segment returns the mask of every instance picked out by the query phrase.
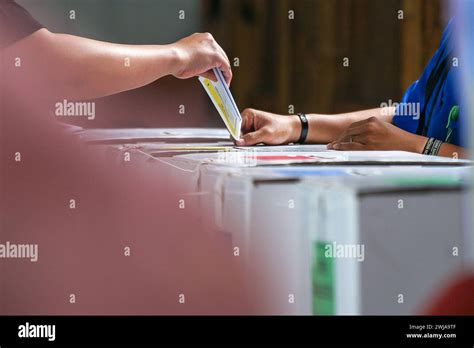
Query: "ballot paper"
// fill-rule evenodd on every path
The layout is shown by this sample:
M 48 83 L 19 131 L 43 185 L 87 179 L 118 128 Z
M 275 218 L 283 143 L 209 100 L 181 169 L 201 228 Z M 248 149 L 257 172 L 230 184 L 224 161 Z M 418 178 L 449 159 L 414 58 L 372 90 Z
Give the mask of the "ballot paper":
M 214 68 L 213 70 L 218 82 L 215 82 L 207 78 L 199 77 L 199 79 L 209 96 L 224 122 L 231 136 L 236 140 L 240 139 L 240 134 L 242 119 L 239 111 L 230 91 L 222 74 L 219 69 Z

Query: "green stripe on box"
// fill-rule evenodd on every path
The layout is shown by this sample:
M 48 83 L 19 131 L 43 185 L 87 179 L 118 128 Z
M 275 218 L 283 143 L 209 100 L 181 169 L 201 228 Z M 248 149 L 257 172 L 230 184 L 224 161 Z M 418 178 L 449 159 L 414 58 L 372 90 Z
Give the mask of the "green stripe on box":
M 422 185 L 429 186 L 427 185 L 434 186 L 454 186 L 458 185 L 462 183 L 462 179 L 459 177 L 446 176 L 428 177 L 418 176 L 420 177 L 408 177 L 388 178 L 386 181 L 387 183 L 392 184 L 404 186 L 418 186 Z
M 325 249 L 327 242 L 317 241 L 314 244 L 314 249 L 312 263 L 312 285 L 313 307 L 313 314 L 318 315 L 335 315 L 334 287 L 334 262 L 333 258 L 325 256 Z

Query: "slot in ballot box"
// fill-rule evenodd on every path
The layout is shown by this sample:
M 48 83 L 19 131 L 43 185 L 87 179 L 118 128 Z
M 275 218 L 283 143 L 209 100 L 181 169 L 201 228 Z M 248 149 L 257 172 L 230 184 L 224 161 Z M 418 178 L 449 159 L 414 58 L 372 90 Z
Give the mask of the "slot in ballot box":
M 228 131 L 224 128 L 106 128 L 104 129 L 83 129 L 74 133 L 87 143 L 92 144 L 124 144 L 147 143 L 205 143 L 223 141 L 229 141 L 230 137 Z

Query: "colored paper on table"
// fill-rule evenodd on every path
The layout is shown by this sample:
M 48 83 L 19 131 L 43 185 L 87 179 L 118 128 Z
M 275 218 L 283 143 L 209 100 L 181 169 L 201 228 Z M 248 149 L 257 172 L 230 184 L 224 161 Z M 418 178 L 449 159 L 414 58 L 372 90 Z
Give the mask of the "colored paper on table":
M 240 135 L 242 120 L 240 113 L 230 91 L 220 70 L 215 68 L 213 70 L 217 79 L 217 83 L 207 78 L 199 77 L 199 80 L 208 94 L 232 137 L 236 140 L 240 139 Z

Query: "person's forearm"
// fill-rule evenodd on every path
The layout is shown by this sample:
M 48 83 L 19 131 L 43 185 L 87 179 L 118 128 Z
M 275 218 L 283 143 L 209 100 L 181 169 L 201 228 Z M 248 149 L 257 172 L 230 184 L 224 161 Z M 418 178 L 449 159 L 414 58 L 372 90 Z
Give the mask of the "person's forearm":
M 428 137 L 423 136 L 415 134 L 409 134 L 404 141 L 400 143 L 399 150 L 407 151 L 422 154 L 424 150 L 426 144 L 429 139 Z M 444 157 L 449 157 L 455 159 L 459 159 L 468 158 L 466 151 L 463 147 L 458 146 L 447 143 L 443 143 L 437 155 Z
M 387 108 L 377 108 L 342 114 L 329 115 L 311 114 L 307 115 L 309 127 L 306 143 L 318 143 L 322 144 L 334 141 L 343 131 L 349 127 L 352 123 L 367 119 L 374 116 L 379 118 L 384 121 L 391 122 L 395 111 L 394 108 L 389 107 Z M 301 124 L 298 118 L 295 122 L 295 134 L 294 138 L 298 139 L 301 132 Z
M 23 52 L 27 56 L 35 57 L 26 61 L 25 67 L 28 71 L 25 75 L 40 88 L 47 88 L 56 98 L 89 99 L 101 97 L 140 87 L 150 83 L 166 75 L 175 73 L 180 57 L 172 45 L 161 46 L 157 45 L 136 46 L 107 43 L 69 35 L 51 33 L 43 29 L 9 49 L 10 54 L 17 56 Z
M 71 92 L 81 99 L 96 98 L 114 94 L 144 86 L 160 78 L 173 73 L 177 64 L 178 56 L 171 46 L 149 45 L 124 45 L 101 42 L 79 37 L 61 34 L 56 34 L 53 51 L 50 53 L 60 64 L 63 60 L 69 62 L 63 66 L 67 69 L 60 69 L 56 71 L 59 86 L 68 85 L 68 81 L 73 80 L 76 84 Z
M 469 157 L 466 151 L 467 150 L 462 147 L 446 143 L 443 143 L 443 145 L 441 145 L 440 150 L 437 156 L 448 157 L 455 159 L 466 159 Z

